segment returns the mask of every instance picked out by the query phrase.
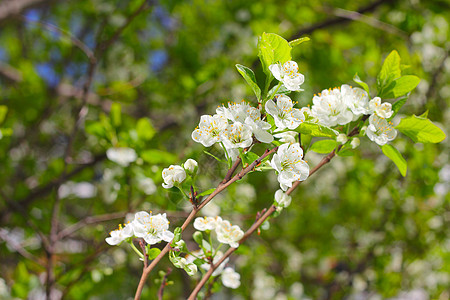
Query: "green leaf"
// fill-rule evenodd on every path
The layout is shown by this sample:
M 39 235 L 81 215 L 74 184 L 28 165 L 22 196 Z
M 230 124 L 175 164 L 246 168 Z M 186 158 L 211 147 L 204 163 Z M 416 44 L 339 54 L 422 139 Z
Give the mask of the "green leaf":
M 106 136 L 105 133 L 105 129 L 100 122 L 96 121 L 92 121 L 88 120 L 85 125 L 85 131 L 89 134 L 99 137 L 103 138 Z
M 227 161 L 219 158 L 211 153 L 205 150 L 203 150 L 204 153 L 212 157 L 218 161 L 223 163 L 227 163 Z
M 310 147 L 310 151 L 313 151 L 317 153 L 326 154 L 324 153 L 329 153 L 334 150 L 337 145 L 337 142 L 334 140 L 320 140 L 316 142 Z
M 121 107 L 120 103 L 114 102 L 113 104 L 112 102 L 110 113 L 111 120 L 114 127 L 119 127 L 121 124 Z
M 354 155 L 354 151 L 353 151 L 349 149 L 345 149 L 343 150 L 341 149 L 338 153 L 337 151 L 337 155 L 340 156 L 345 157 L 352 156 Z
M 429 119 L 420 117 L 414 115 L 409 117 L 408 117 L 401 120 L 399 126 L 398 124 L 395 128 L 412 139 L 414 142 L 425 143 L 438 143 L 444 140 L 446 137 L 445 133 L 438 127 L 435 125 Z
M 260 59 L 262 64 L 263 70 L 266 74 L 270 74 L 269 66 L 275 63 L 282 63 L 282 64 L 291 59 L 291 50 L 292 48 L 286 40 L 280 36 L 272 33 L 263 33 L 259 39 L 258 46 L 258 55 Z
M 152 260 L 156 258 L 161 252 L 161 250 L 157 248 L 152 248 L 147 252 L 149 260 Z
M 301 134 L 300 137 L 301 141 L 301 145 L 304 151 L 304 155 L 307 152 L 310 146 L 312 138 L 312 136 L 307 134 Z
M 197 195 L 199 197 L 200 197 L 212 194 L 215 190 L 215 188 L 210 188 L 212 189 L 209 189 Z
M 147 118 L 142 118 L 138 120 L 136 125 L 136 129 L 139 139 L 147 141 L 149 140 L 155 135 L 156 131 L 152 125 L 150 120 Z
M 381 70 L 377 77 L 378 94 L 382 94 L 382 90 L 387 86 L 393 81 L 401 76 L 400 57 L 397 51 L 393 50 L 387 57 L 384 62 L 382 66 Z
M 393 114 L 389 120 L 392 120 L 401 108 L 406 102 L 407 98 L 404 98 L 400 99 L 392 104 L 392 108 Z
M 8 109 L 7 106 L 3 105 L 0 105 L 0 124 L 2 124 L 5 119 Z
M 259 103 L 261 100 L 261 91 L 258 85 L 257 84 L 254 72 L 251 69 L 239 64 L 235 64 L 238 71 L 250 86 L 255 94 Z
M 145 150 L 140 153 L 141 158 L 146 162 L 152 164 L 171 164 L 177 161 L 177 157 L 173 154 L 168 152 L 155 149 L 148 149 L 150 150 Z
M 337 136 L 339 132 L 333 129 L 326 126 L 321 125 L 314 123 L 304 122 L 300 124 L 300 125 L 297 129 L 297 131 L 303 134 L 307 134 L 312 136 L 315 137 L 329 137 L 333 138 Z
M 304 37 L 300 38 L 293 40 L 289 42 L 289 46 L 293 47 L 292 48 L 299 45 L 304 42 L 310 41 L 310 38 L 308 37 Z
M 393 161 L 398 168 L 402 176 L 404 177 L 406 176 L 407 168 L 407 163 L 406 161 L 401 154 L 396 148 L 389 144 L 386 144 L 381 147 L 383 153 L 389 158 Z
M 292 92 L 291 91 L 287 89 L 284 85 L 276 85 L 268 92 L 267 97 L 266 99 L 268 100 L 273 99 L 273 97 L 277 94 L 288 95 Z
M 244 165 L 246 164 L 250 164 L 254 162 L 255 160 L 259 158 L 259 156 L 258 155 L 254 153 L 249 151 L 250 152 L 243 153 L 242 157 Z
M 369 94 L 369 86 L 359 78 L 358 74 L 356 73 L 353 78 L 353 81 L 357 83 L 359 85 Z
M 430 111 L 426 110 L 424 113 L 419 116 L 419 117 L 423 118 L 427 118 L 428 116 L 428 112 Z
M 405 95 L 411 91 L 416 88 L 420 81 L 420 78 L 416 76 L 412 75 L 405 75 L 393 81 L 389 86 L 385 88 L 382 95 L 379 96 L 382 98 L 397 98 L 402 96 Z

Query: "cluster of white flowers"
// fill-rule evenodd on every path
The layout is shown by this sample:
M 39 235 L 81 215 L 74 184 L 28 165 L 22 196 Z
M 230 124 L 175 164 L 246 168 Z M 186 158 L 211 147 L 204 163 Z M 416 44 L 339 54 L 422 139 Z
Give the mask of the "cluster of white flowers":
M 194 228 L 200 231 L 213 230 L 216 232 L 218 241 L 222 243 L 227 244 L 235 248 L 239 247 L 239 240 L 241 240 L 244 235 L 244 233 L 238 225 L 232 225 L 229 221 L 225 220 L 218 216 L 214 218 L 212 217 L 199 217 L 195 219 L 194 224 Z
M 192 159 L 188 159 L 183 165 L 183 167 L 178 165 L 171 165 L 167 168 L 163 169 L 162 173 L 162 177 L 165 182 L 161 185 L 167 189 L 172 188 L 172 187 L 182 183 L 186 178 L 186 170 L 190 176 L 194 176 L 198 168 L 198 163 Z
M 169 229 L 169 222 L 165 214 L 152 215 L 151 211 L 150 214 L 144 211 L 136 213 L 133 221 L 123 226 L 119 224 L 119 229 L 110 232 L 111 236 L 106 238 L 106 242 L 111 245 L 117 245 L 128 239 L 133 237 L 142 238 L 150 245 L 158 243 L 162 241 L 170 242 L 174 237 L 173 233 Z
M 283 83 L 286 88 L 291 91 L 301 91 L 300 85 L 304 83 L 304 75 L 298 72 L 299 68 L 297 63 L 293 61 L 288 61 L 283 64 L 273 64 L 269 66 L 269 69 L 273 75 L 276 79 Z
M 216 114 L 212 116 L 208 115 L 201 116 L 199 125 L 192 133 L 192 137 L 194 141 L 201 143 L 207 148 L 218 142 L 223 144 L 226 149 L 228 155 L 234 159 L 237 157 L 237 148 L 247 148 L 253 143 L 253 134 L 257 140 L 263 143 L 272 143 L 273 137 L 268 131 L 272 126 L 261 119 L 261 111 L 251 105 L 243 100 L 239 103 L 228 103 L 228 107 L 222 106 L 216 109 Z
M 311 113 L 313 117 L 317 118 L 320 124 L 331 127 L 339 125 L 345 125 L 356 120 L 363 115 L 370 115 L 369 120 L 369 125 L 366 132 L 368 137 L 379 145 L 383 145 L 395 139 L 397 132 L 386 119 L 390 118 L 393 114 L 391 103 L 381 103 L 381 98 L 376 97 L 369 101 L 369 96 L 367 92 L 360 88 L 355 88 L 345 84 L 340 87 L 332 89 L 324 90 L 313 98 L 313 105 L 311 109 Z M 352 147 L 355 148 L 359 145 L 358 141 L 353 142 Z M 345 143 L 344 138 L 341 136 L 338 142 Z
M 125 147 L 114 147 L 116 148 L 111 148 L 107 150 L 106 154 L 108 159 L 114 162 L 115 162 L 123 167 L 126 167 L 137 159 L 137 155 L 134 149 Z

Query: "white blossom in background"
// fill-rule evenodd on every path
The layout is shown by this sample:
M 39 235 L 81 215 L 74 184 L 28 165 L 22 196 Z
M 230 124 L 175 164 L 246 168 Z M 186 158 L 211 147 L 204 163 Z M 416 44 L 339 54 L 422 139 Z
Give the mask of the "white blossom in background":
M 225 268 L 223 272 L 222 271 L 221 279 L 224 286 L 230 288 L 235 289 L 239 287 L 241 283 L 240 282 L 240 274 L 236 272 L 235 271 L 235 270 L 230 267 L 226 267 L 228 268 Z
M 286 208 L 290 205 L 292 198 L 292 197 L 286 194 L 281 190 L 277 190 L 275 193 L 275 200 L 279 207 Z
M 364 90 L 360 88 L 355 88 L 345 84 L 341 86 L 341 93 L 345 103 L 352 112 L 354 114 L 353 121 L 357 119 L 362 115 L 370 113 L 369 106 L 369 97 L 368 93 Z
M 279 139 L 279 141 L 283 143 L 287 143 L 291 144 L 296 143 L 296 138 L 298 135 L 298 133 L 294 131 L 285 131 L 287 132 L 278 133 L 274 134 L 274 137 L 278 139 Z
M 106 238 L 106 242 L 110 245 L 116 245 L 133 236 L 134 234 L 133 227 L 131 223 L 129 223 L 124 226 L 126 227 L 122 227 L 122 225 L 119 225 L 119 229 L 110 232 L 111 236 Z
M 252 137 L 252 133 L 249 127 L 240 122 L 236 122 L 228 125 L 226 129 L 225 127 L 224 134 L 224 144 L 227 149 L 243 148 L 247 148 L 251 145 L 253 140 Z
M 273 64 L 269 66 L 269 69 L 273 75 L 276 79 L 283 83 L 286 88 L 291 91 L 302 91 L 300 85 L 304 83 L 304 75 L 298 72 L 299 71 L 298 64 L 293 61 L 286 61 L 283 65 L 279 64 Z
M 290 186 L 291 188 L 293 182 L 298 181 L 304 181 L 309 175 L 309 166 L 303 159 L 303 151 L 298 142 L 290 145 L 286 144 L 279 146 L 277 153 L 275 153 L 270 163 L 270 164 L 278 173 L 278 180 L 280 184 L 281 190 L 286 191 Z
M 181 166 L 177 165 L 172 165 L 167 168 L 163 169 L 162 173 L 162 177 L 164 181 L 165 182 L 161 185 L 166 189 L 171 188 L 176 184 L 182 183 L 185 179 L 186 177 L 186 173 L 184 169 Z
M 239 240 L 244 236 L 244 232 L 240 229 L 240 227 L 236 225 L 232 225 L 229 221 L 225 220 L 218 219 L 216 224 L 216 228 L 217 238 L 219 242 L 227 244 L 234 248 L 240 247 L 239 246 Z
M 357 148 L 360 144 L 360 139 L 358 138 L 353 138 L 350 144 L 352 148 L 353 149 Z
M 202 214 L 203 214 L 208 217 L 216 216 L 219 215 L 221 210 L 219 206 L 213 202 L 211 201 L 201 210 Z M 216 198 L 218 198 L 217 196 Z
M 191 159 L 187 159 L 183 166 L 185 169 L 186 170 L 190 173 L 193 174 L 195 170 L 198 166 L 198 164 L 195 160 Z
M 381 118 L 382 118 L 386 119 L 391 117 L 393 113 L 391 104 L 387 102 L 381 103 L 381 99 L 380 97 L 376 97 L 371 100 L 370 100 L 369 104 L 370 112 L 374 113 Z
M 372 114 L 369 118 L 369 125 L 366 130 L 366 134 L 369 138 L 371 140 L 375 142 L 380 146 L 384 145 L 390 141 L 394 140 L 397 134 L 397 132 L 386 119 L 380 117 L 376 114 Z
M 290 129 L 294 129 L 298 127 L 305 119 L 304 115 L 300 109 L 293 108 L 294 104 L 291 99 L 287 96 L 283 95 L 278 95 L 276 98 L 276 103 L 272 100 L 267 100 L 265 107 L 267 113 L 274 117 L 275 125 L 281 130 L 286 128 Z
M 225 117 L 218 115 L 212 116 L 208 115 L 201 116 L 199 126 L 193 131 L 191 136 L 193 140 L 202 144 L 206 147 L 210 146 L 217 142 L 221 142 L 221 136 L 224 130 L 228 124 Z
M 148 244 L 152 245 L 158 243 L 162 241 L 170 242 L 174 237 L 173 233 L 169 231 L 169 222 L 165 214 L 152 215 L 146 212 L 142 211 L 135 214 L 135 218 L 132 223 L 135 236 L 144 239 Z
M 220 217 L 215 217 L 217 218 L 212 217 L 208 217 L 204 216 L 206 217 L 200 217 L 196 218 L 193 225 L 195 229 L 200 230 L 198 231 L 214 230 L 216 227 L 217 222 Z
M 154 182 L 151 178 L 143 176 L 142 176 L 137 179 L 137 184 L 139 189 L 147 195 L 151 195 L 155 193 L 157 189 L 157 188 Z
M 116 148 L 111 148 L 107 150 L 106 154 L 108 159 L 124 167 L 126 167 L 137 159 L 137 155 L 134 149 L 125 147 L 114 147 Z
M 70 196 L 73 196 L 78 198 L 85 199 L 94 197 L 97 193 L 97 188 L 92 184 L 88 182 L 74 182 L 70 181 L 61 185 L 58 190 L 58 195 L 60 199 L 66 198 Z
M 347 135 L 345 134 L 339 134 L 336 139 L 337 142 L 341 144 L 345 144 L 348 140 Z
M 333 88 L 335 89 L 324 90 L 320 93 L 318 95 L 314 95 L 313 100 L 313 105 L 311 109 L 312 115 L 317 118 L 321 124 L 332 127 L 338 125 L 345 125 L 353 120 L 353 113 L 349 109 L 342 96 L 340 88 Z

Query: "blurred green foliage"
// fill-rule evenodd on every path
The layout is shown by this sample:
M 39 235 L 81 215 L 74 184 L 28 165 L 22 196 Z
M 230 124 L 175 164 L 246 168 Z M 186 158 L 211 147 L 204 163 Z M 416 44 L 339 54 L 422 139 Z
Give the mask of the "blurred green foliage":
M 450 88 L 449 30 L 450 6 L 447 1 L 227 1 L 149 1 L 148 7 L 135 16 L 143 0 L 43 2 L 1 20 L 0 45 L 0 218 L 0 298 L 38 298 L 45 294 L 46 251 L 40 235 L 50 236 L 53 204 L 61 197 L 57 232 L 62 233 L 55 249 L 55 295 L 71 299 L 120 299 L 133 296 L 143 267 L 140 261 L 125 247 L 109 247 L 104 240 L 128 212 L 143 210 L 167 212 L 173 229 L 181 223 L 190 205 L 177 190 L 162 190 L 161 170 L 167 166 L 193 158 L 199 162 L 198 191 L 205 191 L 216 185 L 225 176 L 226 166 L 205 153 L 202 146 L 192 141 L 191 134 L 202 114 L 211 114 L 220 103 L 245 99 L 257 105 L 257 97 L 233 66 L 237 64 L 253 68 L 255 81 L 262 87 L 263 72 L 257 58 L 257 37 L 264 32 L 274 32 L 289 40 L 307 36 L 312 40 L 291 51 L 306 79 L 297 98 L 300 107 L 310 104 L 313 94 L 330 87 L 351 84 L 355 73 L 374 91 L 377 85 L 388 85 L 392 82 L 377 82 L 377 75 L 386 56 L 395 48 L 402 58 L 402 75 L 417 74 L 422 79 L 398 114 L 419 115 L 428 111 L 428 117 L 442 128 L 448 128 Z M 449 299 L 450 232 L 448 139 L 440 144 L 417 144 L 405 137 L 392 143 L 409 163 L 405 178 L 375 144 L 361 139 L 360 151 L 350 157 L 338 157 L 304 183 L 294 195 L 291 206 L 270 222 L 270 229 L 248 240 L 230 260 L 241 276 L 242 286 L 236 291 L 214 286 L 218 299 L 229 299 L 232 295 L 246 299 L 377 299 L 396 297 L 408 291 L 422 291 L 431 299 Z M 254 172 L 214 200 L 222 215 L 247 229 L 253 222 L 256 212 L 270 204 L 278 184 L 273 174 Z M 103 41 L 113 40 L 108 47 L 94 54 L 99 55 L 88 97 L 85 122 L 76 123 L 83 102 L 83 87 L 88 78 L 89 59 L 73 38 L 92 51 Z M 176 268 L 168 278 L 175 283 L 165 289 L 165 299 L 183 299 L 194 286 L 183 271 Z M 132 147 L 140 158 L 124 169 L 105 157 L 106 150 L 114 146 Z M 144 291 L 143 299 L 155 299 L 161 278 L 156 271 L 166 270 L 170 264 L 166 258 L 154 273 Z M 86 197 L 68 184 L 91 183 L 95 192 Z M 312 166 L 323 156 L 309 151 L 306 158 Z M 222 158 L 222 151 L 213 147 L 206 151 Z M 159 189 L 146 185 L 144 178 L 151 178 Z M 183 236 L 186 240 L 194 229 L 189 228 Z M 71 190 L 62 197 L 61 187 Z M 414 139 L 420 137 L 403 132 Z M 190 248 L 196 243 L 187 240 Z

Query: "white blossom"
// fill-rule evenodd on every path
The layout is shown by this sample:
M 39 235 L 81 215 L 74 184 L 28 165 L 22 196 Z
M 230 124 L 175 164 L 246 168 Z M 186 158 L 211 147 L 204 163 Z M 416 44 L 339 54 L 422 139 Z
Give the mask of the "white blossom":
M 198 258 L 206 260 L 206 256 L 201 248 L 198 250 L 192 251 L 192 255 L 187 254 L 186 259 L 188 263 L 192 263 Z M 221 274 L 229 260 L 229 258 L 226 258 L 214 271 L 211 276 L 217 276 Z M 214 265 L 217 265 L 218 262 L 223 256 L 224 255 L 222 251 L 217 251 L 214 257 L 213 262 Z M 205 263 L 200 266 L 200 267 L 206 271 L 208 271 L 211 267 L 209 263 Z
M 364 90 L 360 88 L 355 88 L 345 84 L 341 86 L 341 93 L 345 103 L 352 112 L 354 116 L 353 120 L 355 121 L 358 117 L 364 114 L 370 114 L 369 105 L 369 98 L 368 93 Z
M 193 174 L 195 170 L 198 166 L 198 164 L 195 160 L 191 159 L 188 159 L 183 165 L 185 169 L 186 170 L 190 173 Z
M 298 66 L 296 62 L 292 61 L 286 61 L 283 65 L 279 64 L 273 64 L 269 66 L 269 69 L 273 75 L 276 79 L 283 83 L 286 88 L 291 91 L 302 91 L 299 86 L 304 83 L 304 75 L 298 72 Z
M 202 144 L 206 147 L 210 146 L 217 142 L 221 141 L 221 135 L 228 124 L 226 120 L 227 119 L 220 115 L 212 115 L 214 116 L 206 115 L 201 116 L 199 126 L 193 131 L 191 136 L 193 140 Z
M 196 218 L 193 225 L 195 229 L 199 230 L 200 231 L 213 230 L 216 228 L 217 218 L 221 218 L 219 217 L 216 218 L 212 217 L 208 217 L 204 216 L 206 217 L 200 217 Z
M 270 164 L 278 173 L 278 179 L 280 186 L 283 191 L 286 191 L 288 187 L 291 187 L 294 181 L 302 181 L 306 179 L 309 175 L 309 167 L 307 163 L 303 160 L 303 151 L 298 142 L 290 145 L 286 144 L 279 146 L 277 153 L 273 157 Z
M 119 229 L 110 232 L 111 236 L 106 238 L 106 242 L 110 245 L 115 245 L 119 244 L 123 241 L 133 236 L 133 227 L 131 223 L 129 223 L 124 226 L 126 227 L 122 227 L 122 225 L 119 225 Z
M 369 119 L 369 126 L 367 127 L 366 134 L 369 138 L 371 140 L 375 142 L 380 146 L 384 145 L 388 142 L 394 140 L 397 134 L 397 132 L 386 119 L 380 117 L 376 114 L 372 114 Z
M 343 144 L 345 144 L 348 140 L 347 135 L 345 134 L 339 134 L 336 139 L 337 142 Z
M 252 143 L 253 139 L 252 138 L 252 133 L 249 127 L 244 124 L 240 122 L 235 122 L 234 124 L 230 124 L 225 128 L 224 133 L 224 144 L 227 149 L 244 148 L 249 147 Z
M 350 144 L 352 146 L 352 150 L 353 149 L 357 148 L 360 144 L 360 142 L 359 138 L 353 138 Z
M 287 143 L 292 144 L 296 142 L 296 138 L 298 135 L 298 133 L 294 131 L 285 131 L 287 132 L 283 132 L 275 134 L 274 135 L 275 138 L 279 139 L 279 141 L 283 143 Z
M 236 272 L 235 271 L 235 270 L 230 267 L 228 267 L 222 272 L 221 279 L 224 286 L 230 288 L 235 289 L 239 287 L 241 283 L 240 282 L 240 274 Z
M 170 242 L 174 237 L 173 233 L 169 231 L 169 222 L 165 214 L 152 215 L 146 212 L 142 211 L 135 214 L 135 218 L 132 223 L 135 236 L 138 237 L 143 238 L 148 244 L 152 245 L 158 243 L 162 241 Z
M 171 188 L 176 184 L 182 183 L 185 179 L 186 177 L 186 173 L 184 169 L 181 166 L 177 165 L 172 165 L 167 168 L 163 169 L 162 175 L 164 182 L 162 185 L 165 189 Z
M 139 189 L 145 193 L 147 195 L 151 195 L 155 193 L 157 189 L 157 188 L 154 182 L 151 178 L 143 176 L 139 177 L 137 182 Z
M 232 247 L 235 248 L 239 247 L 239 240 L 244 236 L 244 232 L 240 229 L 240 227 L 236 225 L 232 225 L 229 221 L 225 220 L 217 220 L 216 227 L 217 238 L 219 242 L 223 243 L 228 244 Z
M 286 194 L 281 190 L 277 190 L 275 193 L 275 200 L 278 205 L 283 208 L 287 208 L 290 204 L 292 199 L 292 197 Z
M 192 276 L 196 274 L 198 270 L 197 266 L 194 264 L 187 261 L 188 260 L 182 257 L 174 257 L 170 259 L 174 266 L 178 268 L 183 269 L 186 271 L 189 276 Z
M 305 119 L 304 115 L 300 109 L 293 108 L 294 104 L 291 99 L 287 96 L 283 95 L 278 95 L 276 98 L 276 105 L 273 100 L 267 100 L 265 107 L 267 113 L 274 117 L 275 125 L 281 130 L 286 128 L 293 129 L 297 128 Z
M 116 148 L 111 148 L 107 150 L 106 154 L 108 159 L 124 167 L 126 167 L 137 159 L 137 155 L 134 149 L 125 147 L 114 147 Z
M 313 105 L 311 109 L 312 115 L 317 118 L 321 124 L 332 127 L 338 125 L 344 125 L 352 121 L 353 117 L 353 113 L 349 109 L 342 96 L 340 88 L 333 88 L 335 89 L 324 90 L 320 93 L 318 95 L 314 95 L 313 100 Z
M 386 119 L 391 117 L 393 113 L 391 104 L 387 102 L 381 103 L 381 99 L 380 97 L 376 97 L 371 100 L 370 100 L 369 104 L 370 112 L 376 113 L 380 118 L 382 118 Z
M 270 124 L 262 120 L 261 119 L 261 114 L 260 110 L 252 106 L 244 100 L 239 103 L 231 102 L 228 103 L 228 107 L 220 106 L 222 107 L 217 108 L 216 113 L 232 122 L 232 123 L 239 122 L 248 126 L 251 131 L 255 136 L 255 138 L 261 142 L 266 143 L 271 143 L 273 140 L 273 136 L 266 131 L 271 128 Z

